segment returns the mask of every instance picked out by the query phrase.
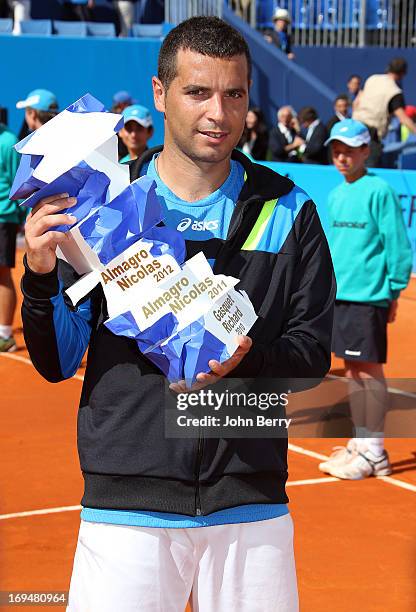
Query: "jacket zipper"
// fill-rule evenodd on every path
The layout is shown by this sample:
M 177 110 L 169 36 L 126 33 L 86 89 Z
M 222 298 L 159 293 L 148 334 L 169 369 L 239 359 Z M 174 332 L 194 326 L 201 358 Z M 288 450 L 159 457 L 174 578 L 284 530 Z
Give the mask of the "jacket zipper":
M 197 453 L 196 472 L 196 500 L 195 498 L 196 514 L 197 516 L 201 516 L 202 512 L 200 494 L 200 483 L 199 479 L 202 460 L 204 439 L 201 434 L 199 434 L 198 441 Z

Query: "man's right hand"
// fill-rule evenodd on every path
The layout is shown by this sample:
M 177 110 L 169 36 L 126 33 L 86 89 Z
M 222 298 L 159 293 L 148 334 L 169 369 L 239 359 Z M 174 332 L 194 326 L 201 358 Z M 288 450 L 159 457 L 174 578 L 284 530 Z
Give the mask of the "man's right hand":
M 76 204 L 76 198 L 70 197 L 69 198 L 67 193 L 47 197 L 41 200 L 32 210 L 28 216 L 25 227 L 26 252 L 28 267 L 36 273 L 45 274 L 52 271 L 55 267 L 56 263 L 56 247 L 69 239 L 69 234 L 59 231 L 47 231 L 52 227 L 60 225 L 66 225 L 71 226 L 77 221 L 75 217 L 69 214 L 63 214 L 59 212 Z

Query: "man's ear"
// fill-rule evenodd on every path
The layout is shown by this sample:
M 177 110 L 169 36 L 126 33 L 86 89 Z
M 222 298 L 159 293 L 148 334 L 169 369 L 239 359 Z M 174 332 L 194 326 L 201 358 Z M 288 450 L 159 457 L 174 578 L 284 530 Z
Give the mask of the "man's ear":
M 152 84 L 154 99 L 154 104 L 156 109 L 161 112 L 165 114 L 165 102 L 166 92 L 164 87 L 162 83 L 155 75 L 152 79 Z
M 367 160 L 370 155 L 370 146 L 368 144 L 364 144 L 366 145 L 363 145 L 365 157 L 365 160 Z

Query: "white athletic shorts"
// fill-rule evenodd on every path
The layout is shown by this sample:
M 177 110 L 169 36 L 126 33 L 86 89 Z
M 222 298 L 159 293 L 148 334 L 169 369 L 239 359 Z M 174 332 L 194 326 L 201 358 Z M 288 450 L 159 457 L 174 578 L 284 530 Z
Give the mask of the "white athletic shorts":
M 293 526 L 291 515 L 287 514 L 277 518 L 255 522 L 192 528 L 148 528 L 81 521 L 70 588 L 67 612 L 184 612 L 188 599 L 193 611 L 204 612 L 298 612 L 298 599 L 293 547 Z

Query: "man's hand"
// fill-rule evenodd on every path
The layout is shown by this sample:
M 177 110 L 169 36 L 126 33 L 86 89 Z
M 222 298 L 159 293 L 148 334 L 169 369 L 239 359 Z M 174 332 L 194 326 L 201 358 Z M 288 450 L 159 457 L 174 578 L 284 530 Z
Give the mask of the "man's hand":
M 178 393 L 197 391 L 208 385 L 216 383 L 220 379 L 224 377 L 237 367 L 251 348 L 252 344 L 251 337 L 241 335 L 236 337 L 236 340 L 239 346 L 233 355 L 227 360 L 221 364 L 221 363 L 215 360 L 211 360 L 208 364 L 212 371 L 208 373 L 200 373 L 196 375 L 197 381 L 191 388 L 186 388 L 186 381 L 180 381 L 177 383 L 173 383 L 170 385 L 170 389 Z
M 56 249 L 58 245 L 63 243 L 68 240 L 69 234 L 63 232 L 53 231 L 47 231 L 52 227 L 63 224 L 71 226 L 78 220 L 73 216 L 68 214 L 60 214 L 60 211 L 76 204 L 76 198 L 69 198 L 67 193 L 65 194 L 55 195 L 42 199 L 32 210 L 28 216 L 25 227 L 26 252 L 29 268 L 36 273 L 45 274 L 52 271 L 55 267 L 56 263 Z
M 388 323 L 393 323 L 395 320 L 397 315 L 398 305 L 398 300 L 396 299 L 391 302 L 389 307 L 388 316 Z

